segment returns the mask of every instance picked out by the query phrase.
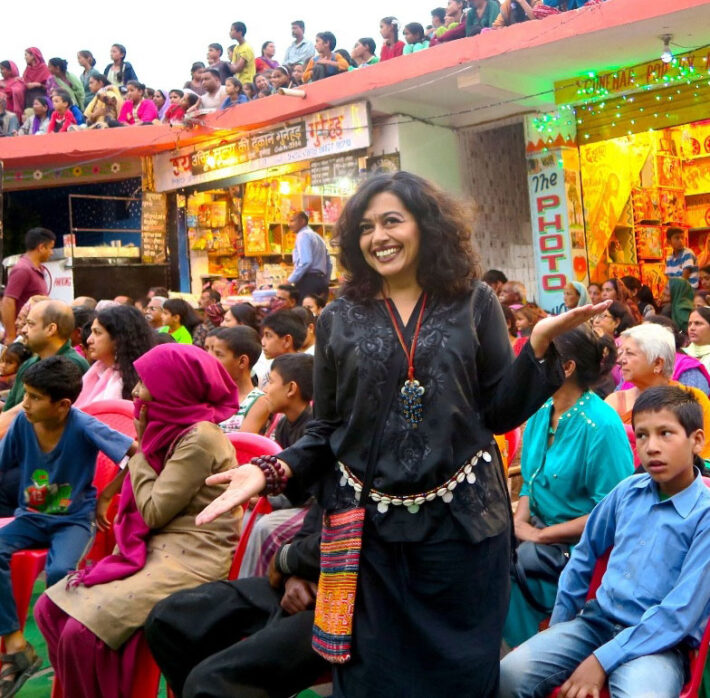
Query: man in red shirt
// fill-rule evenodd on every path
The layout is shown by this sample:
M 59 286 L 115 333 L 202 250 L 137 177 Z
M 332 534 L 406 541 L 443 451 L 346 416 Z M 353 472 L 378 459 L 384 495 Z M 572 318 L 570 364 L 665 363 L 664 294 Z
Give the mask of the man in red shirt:
M 48 289 L 42 264 L 50 259 L 56 240 L 55 233 L 45 228 L 37 227 L 29 230 L 25 238 L 26 253 L 22 256 L 11 272 L 9 278 L 2 301 L 1 314 L 5 330 L 4 344 L 8 345 L 16 340 L 16 331 L 15 322 L 17 315 L 25 303 L 34 295 L 48 295 Z

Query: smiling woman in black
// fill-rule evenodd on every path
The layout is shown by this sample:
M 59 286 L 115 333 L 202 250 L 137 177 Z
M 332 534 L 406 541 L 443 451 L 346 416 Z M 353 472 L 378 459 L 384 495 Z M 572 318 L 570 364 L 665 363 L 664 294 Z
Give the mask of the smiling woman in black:
M 364 504 L 366 511 L 354 614 L 351 660 L 334 668 L 334 695 L 348 698 L 466 696 L 492 696 L 497 692 L 499 647 L 507 607 L 511 530 L 506 484 L 493 434 L 510 430 L 528 418 L 563 381 L 562 368 L 550 340 L 602 310 L 588 306 L 539 322 L 521 355 L 514 361 L 500 304 L 486 284 L 479 281 L 467 218 L 458 204 L 426 181 L 407 172 L 370 178 L 348 202 L 338 224 L 342 264 L 349 274 L 342 297 L 325 307 L 318 321 L 315 358 L 315 418 L 302 438 L 279 456 L 287 473 L 308 483 L 319 482 L 324 510 L 331 512 Z M 230 489 L 200 516 L 207 520 L 264 488 L 265 477 L 257 466 L 242 466 L 231 477 Z

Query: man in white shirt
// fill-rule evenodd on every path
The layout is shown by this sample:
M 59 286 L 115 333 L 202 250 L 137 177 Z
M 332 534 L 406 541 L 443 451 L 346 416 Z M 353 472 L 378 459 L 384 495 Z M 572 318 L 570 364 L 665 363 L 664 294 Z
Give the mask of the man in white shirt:
M 305 67 L 310 59 L 315 55 L 315 49 L 313 44 L 304 39 L 305 23 L 300 20 L 292 21 L 292 35 L 294 39 L 294 43 L 287 48 L 283 63 L 289 67 L 297 63 L 301 64 Z
M 221 83 L 220 73 L 218 69 L 214 68 L 206 68 L 202 74 L 202 85 L 205 92 L 199 98 L 195 105 L 188 110 L 188 113 L 200 112 L 205 113 L 213 112 L 219 109 L 227 96 L 225 88 Z

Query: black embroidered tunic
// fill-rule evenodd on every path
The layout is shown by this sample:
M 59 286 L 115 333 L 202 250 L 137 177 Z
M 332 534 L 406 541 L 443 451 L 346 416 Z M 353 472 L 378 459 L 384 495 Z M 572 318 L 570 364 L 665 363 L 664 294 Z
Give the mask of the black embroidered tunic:
M 380 514 L 374 502 L 367 501 L 368 518 L 383 541 L 392 542 L 466 540 L 475 543 L 503 532 L 510 518 L 501 465 L 492 435 L 513 429 L 531 416 L 563 382 L 562 368 L 553 346 L 543 362 L 539 362 L 528 344 L 514 361 L 502 309 L 489 286 L 477 281 L 467 295 L 447 302 L 430 295 L 423 317 L 414 363 L 416 379 L 424 386 L 422 423 L 415 429 L 403 418 L 400 391 L 407 376 L 407 361 L 383 301 L 358 303 L 341 297 L 326 307 L 318 320 L 315 360 L 315 417 L 300 440 L 281 454 L 297 476 L 309 482 L 322 481 L 322 500 L 327 511 L 355 505 L 354 489 L 341 484 L 337 461 L 343 462 L 362 481 L 370 458 L 377 463 L 372 487 L 387 494 L 406 495 L 422 493 L 447 481 L 477 450 L 490 449 L 493 461 L 479 460 L 474 485 L 464 481 L 456 487 L 450 504 L 439 498 L 423 504 L 415 515 L 400 505 Z M 410 345 L 422 298 L 405 328 L 397 316 L 406 344 Z

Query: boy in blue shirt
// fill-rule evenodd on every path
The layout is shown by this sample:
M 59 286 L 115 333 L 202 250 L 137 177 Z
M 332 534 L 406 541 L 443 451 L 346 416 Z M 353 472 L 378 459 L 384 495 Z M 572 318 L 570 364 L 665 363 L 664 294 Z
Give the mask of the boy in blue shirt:
M 22 377 L 24 385 L 23 411 L 18 414 L 0 445 L 0 472 L 19 465 L 22 474 L 16 518 L 0 530 L 0 635 L 4 639 L 6 653 L 0 675 L 0 696 L 14 695 L 31 674 L 41 666 L 41 660 L 22 634 L 11 586 L 10 561 L 14 551 L 31 548 L 49 548 L 46 566 L 47 582 L 50 587 L 76 567 L 93 536 L 97 494 L 92 482 L 99 450 L 117 463 L 135 450 L 133 439 L 111 429 L 94 418 L 72 407 L 82 388 L 82 370 L 66 357 L 52 356 L 32 365 Z
M 683 645 L 698 646 L 710 613 L 710 587 L 707 580 L 710 569 L 710 491 L 701 477 L 702 462 L 697 458 L 704 444 L 702 409 L 692 395 L 677 387 L 653 387 L 641 393 L 634 406 L 632 419 L 638 454 L 646 473 L 623 480 L 591 513 L 582 538 L 560 578 L 558 594 L 548 630 L 533 637 L 502 659 L 500 697 L 546 697 L 553 688 L 562 685 L 561 698 L 596 698 L 607 680 L 612 698 L 666 698 L 679 695 L 685 679 L 686 655 Z M 595 562 L 613 545 L 607 569 L 594 600 L 585 602 Z

